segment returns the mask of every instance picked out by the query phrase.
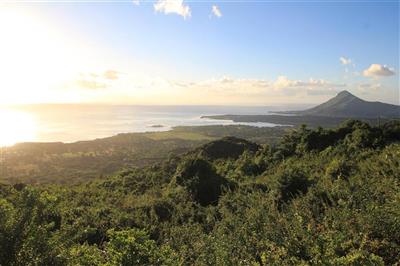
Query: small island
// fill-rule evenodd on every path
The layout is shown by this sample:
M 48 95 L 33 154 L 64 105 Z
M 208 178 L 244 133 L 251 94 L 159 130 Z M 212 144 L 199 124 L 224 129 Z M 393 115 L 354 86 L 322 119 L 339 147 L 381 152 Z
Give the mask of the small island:
M 155 128 L 162 128 L 166 126 L 159 124 L 154 124 L 156 125 L 151 125 L 148 127 Z

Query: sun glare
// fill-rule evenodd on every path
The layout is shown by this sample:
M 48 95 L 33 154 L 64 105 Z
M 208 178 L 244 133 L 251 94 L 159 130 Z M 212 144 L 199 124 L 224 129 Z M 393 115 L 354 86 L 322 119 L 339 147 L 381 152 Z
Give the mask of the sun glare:
M 35 141 L 35 122 L 33 117 L 27 113 L 22 112 L 18 111 L 4 109 L 0 109 L 0 121 L 1 125 L 0 136 L 0 146 L 9 146 L 14 144 L 18 142 Z
M 77 63 L 80 58 L 79 66 L 84 65 L 84 61 L 81 56 L 81 52 L 77 44 L 78 40 L 67 35 L 60 28 L 46 21 L 44 17 L 37 13 L 29 12 L 21 7 L 0 7 L 0 30 L 1 34 L 0 51 L 0 73 L 2 73 L 2 78 L 0 82 L 0 93 L 1 91 L 0 103 L 7 104 L 61 101 L 65 100 L 62 89 L 64 85 L 76 76 L 77 68 Z

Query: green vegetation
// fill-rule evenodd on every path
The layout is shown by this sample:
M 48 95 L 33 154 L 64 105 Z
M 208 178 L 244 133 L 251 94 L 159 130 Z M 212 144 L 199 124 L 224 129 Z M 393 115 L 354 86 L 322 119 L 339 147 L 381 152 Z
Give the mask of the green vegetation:
M 287 129 L 282 127 L 272 128 L 258 128 L 247 126 L 202 126 L 200 127 L 178 127 L 166 132 L 132 133 L 120 134 L 112 137 L 66 144 L 62 143 L 23 143 L 1 149 L 0 168 L 0 181 L 11 183 L 52 183 L 75 184 L 95 178 L 113 175 L 118 171 L 125 168 L 141 167 L 160 162 L 171 156 L 182 154 L 210 141 L 226 136 L 235 136 L 260 143 L 267 143 L 272 144 L 277 142 Z
M 304 126 L 290 132 L 276 145 L 260 145 L 232 137 L 214 141 L 180 156 L 173 156 L 155 165 L 125 170 L 111 177 L 95 180 L 75 186 L 53 185 L 36 186 L 20 184 L 0 186 L 0 265 L 400 265 L 400 122 L 393 122 L 375 127 L 361 121 L 349 121 L 334 129 L 309 129 Z
M 311 127 L 315 128 L 320 126 L 323 127 L 335 128 L 350 118 L 346 117 L 328 117 L 313 115 L 309 115 L 306 114 L 302 115 L 226 115 L 204 116 L 206 118 L 218 120 L 230 120 L 236 122 L 249 122 L 253 123 L 258 122 L 272 123 L 277 124 L 284 125 L 301 126 L 302 124 L 306 124 Z M 377 125 L 388 122 L 392 120 L 399 120 L 399 118 L 394 119 L 390 118 L 381 118 L 377 117 L 375 118 L 356 118 L 359 120 L 363 121 L 372 125 Z

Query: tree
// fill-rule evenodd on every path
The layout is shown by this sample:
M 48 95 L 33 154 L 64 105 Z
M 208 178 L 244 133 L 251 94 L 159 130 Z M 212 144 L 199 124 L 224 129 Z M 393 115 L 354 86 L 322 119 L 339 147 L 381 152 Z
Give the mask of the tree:
M 177 258 L 172 249 L 165 245 L 160 247 L 154 241 L 149 239 L 148 235 L 144 231 L 136 229 L 128 229 L 119 231 L 113 230 L 109 230 L 108 233 L 110 240 L 106 245 L 107 263 L 109 265 L 120 265 L 124 266 L 139 265 L 177 265 Z
M 199 203 L 204 206 L 218 203 L 218 199 L 222 193 L 223 187 L 228 185 L 228 181 L 224 178 L 217 174 L 215 168 L 207 161 L 203 159 L 195 158 L 197 159 L 189 159 L 183 162 L 181 166 L 179 167 L 175 176 L 175 182 L 179 185 L 185 187 L 192 195 L 195 201 Z

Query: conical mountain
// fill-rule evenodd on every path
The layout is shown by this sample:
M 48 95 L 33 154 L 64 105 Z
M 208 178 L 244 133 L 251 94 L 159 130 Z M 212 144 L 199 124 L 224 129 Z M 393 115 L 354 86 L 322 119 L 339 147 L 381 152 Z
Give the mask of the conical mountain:
M 376 117 L 389 118 L 400 118 L 400 106 L 374 101 L 376 102 L 371 102 L 363 100 L 359 98 L 347 91 L 342 91 L 333 98 L 324 103 L 310 109 L 304 110 L 305 111 L 291 112 L 294 113 L 304 115 L 320 116 L 339 117 L 349 117 L 372 118 Z

